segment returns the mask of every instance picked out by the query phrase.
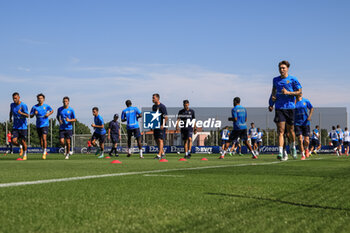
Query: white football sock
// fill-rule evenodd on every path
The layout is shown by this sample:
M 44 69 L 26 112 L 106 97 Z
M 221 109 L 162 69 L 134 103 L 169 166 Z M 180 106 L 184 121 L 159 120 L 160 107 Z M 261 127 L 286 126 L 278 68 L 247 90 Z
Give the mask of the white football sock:
M 282 154 L 283 154 L 283 147 L 279 147 L 279 153 Z

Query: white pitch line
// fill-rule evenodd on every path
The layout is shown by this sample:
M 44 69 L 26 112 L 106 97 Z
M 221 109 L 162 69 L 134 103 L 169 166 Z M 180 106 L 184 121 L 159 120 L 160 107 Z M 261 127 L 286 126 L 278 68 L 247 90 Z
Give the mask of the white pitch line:
M 186 177 L 183 175 L 167 175 L 153 174 L 145 174 L 142 176 L 149 177 Z
M 19 186 L 31 185 L 40 184 L 53 183 L 71 181 L 82 180 L 91 179 L 120 176 L 135 175 L 145 174 L 160 173 L 178 171 L 195 170 L 210 169 L 215 168 L 238 167 L 248 166 L 267 165 L 282 163 L 284 161 L 273 161 L 275 162 L 257 163 L 241 164 L 227 165 L 207 166 L 199 167 L 185 168 L 169 169 L 159 170 L 143 171 L 137 172 L 115 173 L 98 175 L 94 175 L 78 177 L 63 178 L 53 179 L 42 180 L 30 181 L 19 182 L 5 183 L 0 184 L 0 188 Z

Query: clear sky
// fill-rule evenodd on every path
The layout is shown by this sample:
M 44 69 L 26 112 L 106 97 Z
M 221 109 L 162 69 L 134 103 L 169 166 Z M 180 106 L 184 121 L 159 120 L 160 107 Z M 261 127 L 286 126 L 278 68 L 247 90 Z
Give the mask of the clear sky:
M 348 67 L 350 63 L 350 1 L 257 1 L 184 0 L 138 1 L 77 1 L 48 1 L 35 0 L 31 1 L 0 1 L 0 104 L 1 108 L 0 121 L 7 119 L 12 92 L 18 91 L 23 101 L 31 107 L 36 101 L 36 94 L 43 92 L 47 97 L 47 103 L 56 109 L 61 105 L 62 96 L 68 95 L 79 119 L 85 123 L 92 123 L 91 107 L 98 106 L 105 121 L 111 120 L 114 113 L 121 113 L 126 99 L 131 99 L 135 107 L 152 106 L 151 97 L 154 92 L 160 93 L 162 102 L 168 106 L 182 106 L 182 99 L 189 99 L 192 106 L 231 106 L 233 96 L 241 96 L 243 105 L 253 107 L 267 106 L 273 76 L 278 76 L 277 63 L 283 59 L 291 61 L 290 74 L 296 76 L 302 84 L 305 96 L 316 106 L 350 106 Z

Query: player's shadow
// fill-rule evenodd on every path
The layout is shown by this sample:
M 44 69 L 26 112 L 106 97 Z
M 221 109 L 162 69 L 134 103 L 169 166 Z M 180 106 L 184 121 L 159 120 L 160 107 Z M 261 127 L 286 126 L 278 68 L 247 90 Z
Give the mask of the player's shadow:
M 350 211 L 350 209 L 348 208 L 337 207 L 327 206 L 323 206 L 311 204 L 298 203 L 294 202 L 281 200 L 277 199 L 273 199 L 264 197 L 258 197 L 245 195 L 235 194 L 215 193 L 206 193 L 204 194 L 211 195 L 219 196 L 230 197 L 243 198 L 250 199 L 267 201 L 284 204 L 303 207 L 309 208 L 313 208 L 331 210 Z

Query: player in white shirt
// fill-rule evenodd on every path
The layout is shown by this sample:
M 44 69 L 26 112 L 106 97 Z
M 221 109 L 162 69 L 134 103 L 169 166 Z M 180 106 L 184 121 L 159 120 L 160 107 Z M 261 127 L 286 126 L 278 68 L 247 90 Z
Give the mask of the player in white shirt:
M 330 131 L 329 136 L 331 138 L 333 147 L 334 150 L 338 157 L 340 155 L 339 152 L 339 147 L 338 149 L 339 141 L 339 136 L 335 126 L 332 126 L 332 131 Z
M 310 154 L 315 153 L 313 154 L 317 154 L 318 150 L 321 148 L 320 139 L 320 134 L 319 127 L 317 124 L 315 128 L 312 132 L 310 147 L 311 147 L 310 150 Z
M 337 127 L 336 131 L 338 134 L 338 150 L 340 154 L 341 156 L 342 154 L 343 138 L 344 131 L 340 128 L 340 125 L 337 125 Z
M 222 152 L 225 148 L 225 146 L 229 139 L 230 132 L 228 128 L 228 126 L 226 126 L 222 131 L 221 135 L 222 137 L 221 136 L 222 146 Z
M 345 130 L 343 134 L 344 140 L 343 144 L 345 148 L 345 151 L 347 157 L 349 154 L 350 137 L 350 132 L 349 132 L 347 127 L 345 127 Z
M 262 137 L 263 139 L 263 133 L 259 127 L 257 130 L 258 131 L 257 135 L 258 133 L 257 140 L 257 145 L 258 149 L 257 150 L 259 155 L 260 151 L 260 149 L 263 141 Z

